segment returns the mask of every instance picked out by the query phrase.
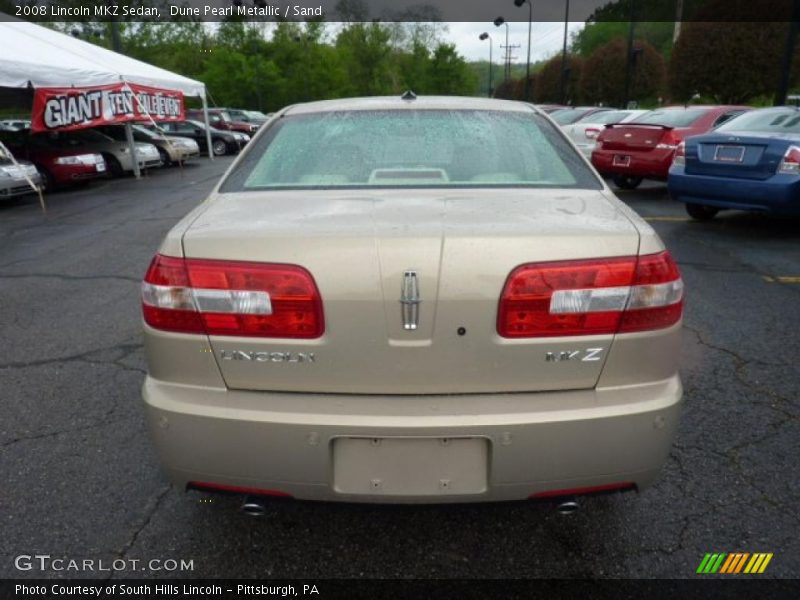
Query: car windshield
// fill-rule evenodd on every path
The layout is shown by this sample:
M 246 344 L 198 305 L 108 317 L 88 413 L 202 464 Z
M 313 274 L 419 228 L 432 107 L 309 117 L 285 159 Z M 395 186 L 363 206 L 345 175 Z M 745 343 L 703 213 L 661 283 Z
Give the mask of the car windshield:
M 78 140 L 88 143 L 106 143 L 114 139 L 95 130 L 89 129 L 86 129 L 66 134 L 68 137 L 71 136 Z
M 650 111 L 632 120 L 631 123 L 661 125 L 671 127 L 689 127 L 698 119 L 706 113 L 708 109 L 700 108 L 694 108 L 684 109 L 681 108 L 677 109 L 659 109 Z
M 800 110 L 792 108 L 775 110 L 754 111 L 745 113 L 723 124 L 714 131 L 718 132 L 752 132 L 775 133 L 800 133 Z
M 578 120 L 577 123 L 607 124 L 620 122 L 631 113 L 628 111 L 601 111 L 603 112 L 592 113 L 585 116 Z
M 139 125 L 133 125 L 132 127 L 134 131 L 135 131 L 143 136 L 147 137 L 150 139 L 154 139 L 162 137 L 153 131 L 143 126 Z
M 552 125 L 539 115 L 523 112 L 476 110 L 364 110 L 358 111 L 325 112 L 284 117 L 251 147 L 223 184 L 220 191 L 283 189 L 378 187 L 529 186 L 599 189 L 601 184 L 573 149 L 566 144 Z
M 593 109 L 589 108 L 574 108 L 572 109 L 565 109 L 556 111 L 551 114 L 551 118 L 561 125 L 572 123 Z
M 244 111 L 244 112 L 249 118 L 254 119 L 266 119 L 269 117 L 263 113 L 259 111 Z

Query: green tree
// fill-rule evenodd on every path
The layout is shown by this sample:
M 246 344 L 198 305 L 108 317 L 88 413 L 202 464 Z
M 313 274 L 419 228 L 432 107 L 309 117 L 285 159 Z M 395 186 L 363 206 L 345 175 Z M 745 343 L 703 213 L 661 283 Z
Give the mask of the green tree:
M 627 47 L 625 40 L 617 39 L 600 47 L 585 61 L 580 81 L 580 91 L 583 101 L 594 104 L 602 103 L 613 106 L 620 106 L 624 103 Z M 631 72 L 629 100 L 636 100 L 641 104 L 653 103 L 662 92 L 665 74 L 665 66 L 663 58 L 649 43 L 638 39 L 634 43 L 634 66 Z
M 536 103 L 561 103 L 562 54 L 558 54 L 547 61 L 539 72 L 536 79 L 535 96 Z M 579 83 L 584 62 L 578 56 L 567 55 L 564 65 L 564 101 L 573 104 L 580 103 L 580 90 Z
M 456 51 L 455 44 L 439 44 L 433 52 L 430 67 L 430 87 L 427 93 L 446 95 L 466 95 L 474 93 L 477 83 L 476 79 L 463 58 Z
M 377 95 L 386 94 L 391 91 L 391 78 L 389 68 L 389 58 L 393 52 L 389 43 L 390 37 L 389 31 L 378 23 L 353 23 L 341 31 L 336 39 L 336 47 L 341 53 L 341 57 L 350 80 L 349 90 L 356 95 Z
M 774 92 L 781 73 L 781 65 L 789 23 L 743 22 L 692 22 L 684 24 L 672 56 L 669 71 L 669 87 L 673 100 L 689 101 L 695 93 L 720 103 L 743 103 L 762 95 L 770 95 Z

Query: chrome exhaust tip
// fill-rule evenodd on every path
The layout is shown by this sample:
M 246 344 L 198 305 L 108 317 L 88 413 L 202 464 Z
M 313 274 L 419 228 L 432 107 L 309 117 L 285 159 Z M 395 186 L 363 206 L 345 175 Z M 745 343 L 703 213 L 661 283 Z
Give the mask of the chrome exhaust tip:
M 558 504 L 556 509 L 559 514 L 566 515 L 571 514 L 577 512 L 580 508 L 579 503 L 574 499 L 571 499 L 562 501 Z
M 242 513 L 255 517 L 263 517 L 266 513 L 266 506 L 264 500 L 256 496 L 247 496 L 241 506 L 240 509 Z

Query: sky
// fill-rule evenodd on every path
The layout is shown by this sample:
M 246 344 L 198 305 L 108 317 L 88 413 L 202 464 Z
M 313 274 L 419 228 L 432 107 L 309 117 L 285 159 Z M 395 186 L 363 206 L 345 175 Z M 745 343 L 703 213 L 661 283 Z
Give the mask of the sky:
M 495 27 L 493 23 L 449 22 L 447 32 L 442 36 L 449 42 L 455 44 L 458 52 L 468 60 L 489 60 L 489 40 L 483 41 L 479 40 L 480 33 L 487 32 L 492 38 L 494 63 L 501 64 L 504 51 L 500 46 L 505 44 L 506 25 Z M 531 39 L 531 62 L 547 58 L 561 52 L 563 43 L 564 22 L 541 22 L 533 24 Z M 517 57 L 513 63 L 525 64 L 527 56 L 528 22 L 509 22 L 509 45 L 520 44 L 519 48 L 514 48 L 511 55 Z M 568 28 L 568 44 L 570 35 L 585 26 L 583 22 L 570 22 Z

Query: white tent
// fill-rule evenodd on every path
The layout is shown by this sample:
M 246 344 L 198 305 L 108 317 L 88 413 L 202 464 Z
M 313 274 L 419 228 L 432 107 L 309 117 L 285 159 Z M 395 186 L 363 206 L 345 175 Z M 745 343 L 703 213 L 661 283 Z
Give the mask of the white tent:
M 0 12 L 0 17 L 9 21 L 0 21 L 0 88 L 27 89 L 31 87 L 79 87 L 124 82 L 181 91 L 186 95 L 200 97 L 204 108 L 209 156 L 213 158 L 208 122 L 205 84 L 137 60 L 42 26 L 12 18 Z
M 117 83 L 123 80 L 127 82 L 182 91 L 185 95 L 205 97 L 205 84 L 100 47 L 54 30 L 24 21 L 0 22 L 0 87 L 27 87 L 29 82 L 34 87 L 59 87 L 101 85 Z

